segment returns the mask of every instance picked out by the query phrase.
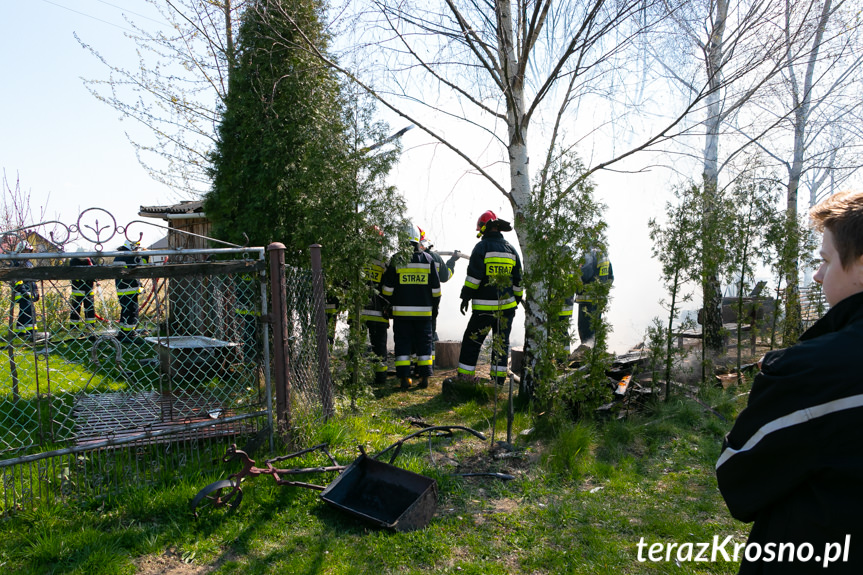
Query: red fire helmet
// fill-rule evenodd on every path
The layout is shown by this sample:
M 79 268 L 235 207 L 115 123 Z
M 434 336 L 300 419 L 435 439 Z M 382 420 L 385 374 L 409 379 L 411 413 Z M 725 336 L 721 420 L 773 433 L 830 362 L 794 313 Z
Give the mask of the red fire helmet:
M 490 210 L 487 210 L 478 217 L 477 224 L 477 232 L 481 233 L 485 231 L 485 227 L 487 223 L 497 220 L 497 218 L 494 212 Z

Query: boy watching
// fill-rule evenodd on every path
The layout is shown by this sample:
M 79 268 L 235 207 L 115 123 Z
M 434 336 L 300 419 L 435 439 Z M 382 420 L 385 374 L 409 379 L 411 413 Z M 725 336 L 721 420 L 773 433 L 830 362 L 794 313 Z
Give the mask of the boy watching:
M 821 285 L 831 309 L 800 337 L 800 342 L 786 349 L 767 352 L 761 363 L 761 371 L 754 379 L 747 407 L 743 410 L 725 440 L 716 468 L 718 484 L 731 514 L 743 522 L 754 522 L 746 547 L 754 547 L 743 559 L 739 574 L 863 573 L 863 374 L 857 360 L 863 348 L 863 193 L 843 192 L 830 197 L 811 209 L 810 215 L 815 228 L 823 233 L 820 266 L 813 279 Z M 807 561 L 809 546 L 815 551 Z M 756 560 L 755 546 L 762 552 Z

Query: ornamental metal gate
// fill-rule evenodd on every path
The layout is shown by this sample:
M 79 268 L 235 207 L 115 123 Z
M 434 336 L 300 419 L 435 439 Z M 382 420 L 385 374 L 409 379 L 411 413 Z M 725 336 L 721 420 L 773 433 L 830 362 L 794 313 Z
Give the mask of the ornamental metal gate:
M 7 313 L 0 329 L 0 513 L 6 513 L 27 502 L 94 497 L 144 484 L 176 480 L 191 468 L 205 472 L 218 462 L 227 445 L 235 443 L 248 449 L 273 441 L 272 430 L 296 425 L 288 416 L 312 421 L 323 415 L 315 323 L 316 303 L 323 315 L 322 297 L 314 298 L 313 272 L 276 267 L 282 304 L 276 331 L 289 334 L 279 351 L 280 365 L 273 367 L 270 294 L 272 277 L 266 249 L 237 246 L 197 236 L 218 248 L 137 250 L 133 224 L 161 227 L 170 233 L 184 233 L 147 222 L 133 222 L 125 227 L 98 225 L 108 212 L 90 208 L 71 227 L 53 221 L 6 232 L 0 238 L 0 309 Z M 112 248 L 119 244 L 131 245 L 131 251 Z M 274 373 L 282 386 L 274 393 Z

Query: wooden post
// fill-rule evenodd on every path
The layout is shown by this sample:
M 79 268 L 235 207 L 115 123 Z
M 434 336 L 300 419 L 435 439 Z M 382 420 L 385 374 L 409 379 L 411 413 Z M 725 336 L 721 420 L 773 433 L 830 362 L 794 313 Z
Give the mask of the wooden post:
M 276 428 L 280 436 L 286 437 L 290 430 L 291 422 L 290 402 L 289 357 L 287 351 L 288 336 L 286 300 L 285 261 L 285 244 L 275 242 L 266 247 L 269 254 L 270 272 L 270 285 L 272 297 L 270 304 L 270 317 L 273 329 L 273 369 L 276 400 Z
M 310 245 L 312 272 L 312 280 L 315 322 L 317 335 L 317 351 L 319 367 L 319 379 L 321 398 L 324 415 L 324 419 L 327 420 L 334 415 L 334 403 L 332 385 L 329 363 L 329 348 L 327 336 L 327 322 L 325 308 L 326 295 L 323 278 L 321 250 L 322 246 L 318 244 Z

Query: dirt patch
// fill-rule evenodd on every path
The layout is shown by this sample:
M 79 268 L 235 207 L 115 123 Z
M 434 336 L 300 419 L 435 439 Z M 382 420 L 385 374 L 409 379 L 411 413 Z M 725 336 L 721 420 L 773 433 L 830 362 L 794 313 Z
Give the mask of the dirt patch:
M 493 513 L 511 514 L 517 511 L 517 510 L 523 506 L 516 500 L 509 498 L 504 498 L 500 499 L 495 499 L 490 501 L 491 509 L 489 510 Z
M 196 565 L 186 562 L 181 554 L 173 550 L 169 550 L 160 555 L 149 555 L 139 558 L 135 562 L 137 568 L 135 572 L 139 575 L 204 575 L 211 572 L 212 568 L 208 566 Z

